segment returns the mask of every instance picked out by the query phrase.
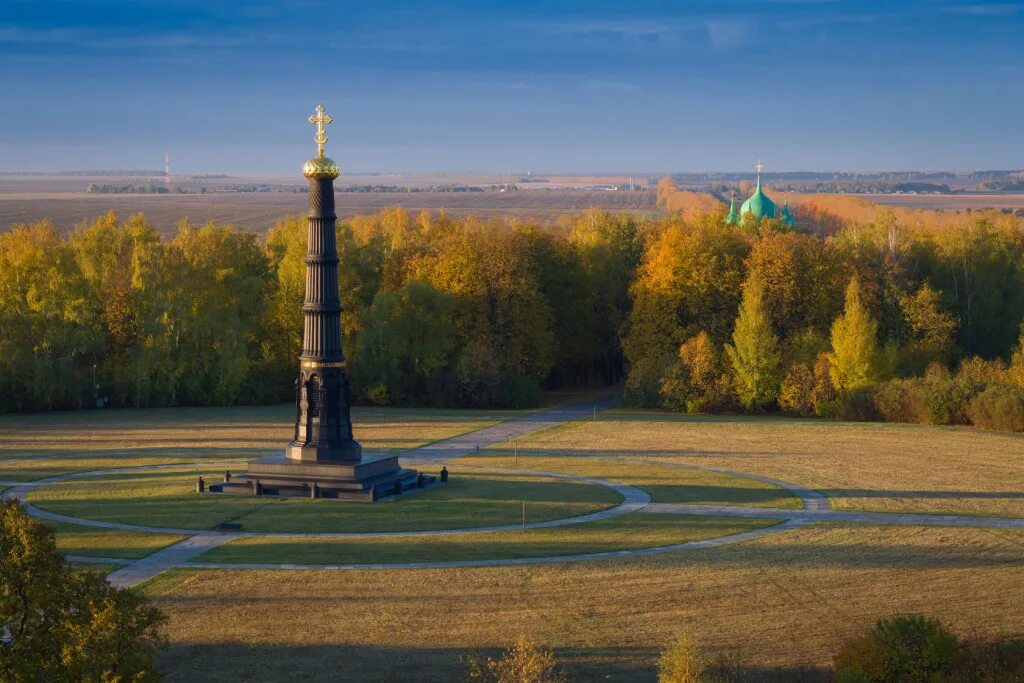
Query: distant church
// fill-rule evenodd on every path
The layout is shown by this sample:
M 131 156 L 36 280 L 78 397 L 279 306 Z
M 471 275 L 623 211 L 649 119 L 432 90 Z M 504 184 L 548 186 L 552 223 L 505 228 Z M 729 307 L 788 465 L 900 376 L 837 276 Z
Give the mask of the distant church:
M 762 166 L 759 161 L 756 167 L 757 173 L 757 180 L 755 192 L 741 205 L 739 214 L 736 210 L 734 197 L 730 203 L 730 210 L 726 218 L 726 223 L 732 225 L 740 224 L 746 214 L 751 214 L 755 220 L 780 217 L 784 223 L 790 226 L 795 225 L 795 218 L 788 209 L 788 200 L 785 201 L 780 211 L 777 206 L 763 191 L 761 180 Z

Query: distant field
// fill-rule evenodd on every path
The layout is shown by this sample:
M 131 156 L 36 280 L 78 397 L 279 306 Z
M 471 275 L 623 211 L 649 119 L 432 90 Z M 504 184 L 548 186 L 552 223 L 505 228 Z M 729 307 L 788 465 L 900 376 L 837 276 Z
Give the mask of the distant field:
M 1024 209 L 1024 193 L 1019 194 L 921 195 L 899 194 L 868 194 L 842 195 L 857 197 L 882 205 L 919 209 L 952 211 L 970 209 L 974 210 L 987 209 Z
M 165 235 L 173 234 L 179 221 L 186 216 L 191 223 L 201 224 L 211 220 L 264 234 L 280 217 L 304 213 L 308 200 L 305 194 L 282 192 L 256 193 L 221 193 L 174 195 L 95 194 L 60 192 L 28 192 L 4 193 L 0 182 L 0 230 L 8 229 L 11 225 L 49 219 L 63 232 L 112 209 L 122 216 L 143 212 L 158 231 Z M 547 223 L 559 215 L 578 212 L 595 205 L 617 212 L 644 212 L 656 210 L 654 192 L 579 191 L 561 190 L 526 190 L 511 193 L 486 192 L 336 193 L 336 208 L 338 216 L 343 219 L 393 206 L 402 206 L 413 212 L 444 209 L 453 214 L 473 214 L 485 217 L 501 215 Z

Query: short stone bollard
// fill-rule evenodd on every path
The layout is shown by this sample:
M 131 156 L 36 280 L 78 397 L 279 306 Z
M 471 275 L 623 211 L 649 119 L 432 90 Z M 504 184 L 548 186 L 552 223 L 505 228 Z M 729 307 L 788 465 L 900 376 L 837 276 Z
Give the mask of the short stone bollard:
M 196 491 L 199 493 L 205 493 L 205 482 L 202 476 L 200 476 L 197 481 L 196 486 Z
M 440 480 L 443 484 L 448 481 L 449 473 L 445 465 L 440 472 Z
M 313 500 L 320 498 L 320 490 L 317 482 L 314 482 L 310 490 L 310 496 Z

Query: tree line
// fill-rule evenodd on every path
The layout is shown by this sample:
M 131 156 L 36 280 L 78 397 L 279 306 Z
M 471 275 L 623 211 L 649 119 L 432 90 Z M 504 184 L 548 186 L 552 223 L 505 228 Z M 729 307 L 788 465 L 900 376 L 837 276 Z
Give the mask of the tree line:
M 63 237 L 48 222 L 15 227 L 0 235 L 0 409 L 15 411 L 90 407 L 98 396 L 115 406 L 226 405 L 290 400 L 300 350 L 305 279 L 306 220 L 298 217 L 281 220 L 265 237 L 212 223 L 199 227 L 182 222 L 173 238 L 164 240 L 141 214 L 121 221 L 111 212 Z M 356 400 L 384 405 L 528 406 L 536 402 L 542 386 L 618 381 L 623 367 L 617 333 L 628 307 L 628 287 L 642 252 L 645 222 L 595 211 L 566 222 L 557 233 L 531 226 L 425 214 L 413 218 L 399 207 L 337 225 L 345 342 Z
M 522 407 L 534 404 L 542 388 L 625 382 L 624 400 L 631 405 L 700 412 L 781 410 L 795 414 L 1014 425 L 1024 421 L 1024 351 L 1020 337 L 1024 313 L 1024 220 L 991 212 L 933 226 L 883 211 L 871 222 L 847 221 L 828 237 L 788 228 L 774 219 L 728 227 L 720 209 L 684 216 L 642 217 L 591 210 L 547 226 L 424 213 L 415 217 L 398 207 L 338 224 L 345 343 L 356 400 L 381 405 Z M 48 223 L 14 227 L 0 236 L 0 408 L 13 411 L 91 406 L 97 394 L 117 406 L 219 405 L 290 400 L 300 342 L 307 225 L 298 217 L 281 220 L 265 237 L 211 223 L 200 227 L 183 222 L 172 239 L 162 239 L 140 214 L 121 220 L 109 213 L 63 237 Z

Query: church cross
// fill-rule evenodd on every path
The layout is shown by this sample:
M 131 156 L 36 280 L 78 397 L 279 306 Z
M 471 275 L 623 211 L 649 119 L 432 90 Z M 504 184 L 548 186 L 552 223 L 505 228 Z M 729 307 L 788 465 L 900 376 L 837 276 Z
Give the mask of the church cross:
M 333 122 L 333 118 L 327 114 L 324 106 L 320 103 L 316 109 L 316 114 L 309 118 L 309 123 L 317 126 L 317 131 L 314 139 L 318 146 L 318 156 L 322 158 L 324 155 L 324 146 L 328 140 L 326 135 L 325 126 Z

